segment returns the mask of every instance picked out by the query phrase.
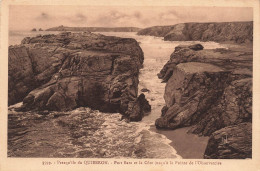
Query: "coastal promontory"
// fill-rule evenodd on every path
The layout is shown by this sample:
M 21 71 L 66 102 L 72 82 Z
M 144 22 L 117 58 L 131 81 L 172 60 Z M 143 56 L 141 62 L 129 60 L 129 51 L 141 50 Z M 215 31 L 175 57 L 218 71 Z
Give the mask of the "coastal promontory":
M 162 110 L 161 117 L 156 120 L 155 124 L 158 129 L 164 128 L 171 129 L 176 129 L 184 127 L 190 127 L 189 132 L 204 136 L 211 136 L 203 158 L 250 158 L 252 155 L 252 73 L 252 46 L 229 45 L 228 49 L 223 48 L 215 49 L 203 49 L 202 45 L 197 44 L 190 46 L 177 46 L 171 56 L 169 61 L 165 65 L 158 75 L 166 84 L 164 98 L 166 103 Z
M 81 31 L 86 32 L 86 31 L 93 32 L 137 32 L 142 29 L 135 27 L 70 27 L 61 25 L 61 26 L 49 28 L 45 30 L 48 31 L 66 31 L 83 32 Z
M 123 114 L 134 121 L 141 120 L 143 115 L 147 110 L 146 105 L 149 110 L 149 105 L 143 94 L 138 99 L 138 82 L 139 70 L 142 66 L 144 58 L 142 50 L 135 39 L 127 38 L 120 38 L 87 32 L 77 33 L 64 32 L 57 35 L 47 35 L 25 38 L 20 45 L 9 47 L 9 79 L 8 104 L 11 105 L 23 100 L 23 104 L 20 110 L 27 111 L 35 110 L 66 111 L 74 109 L 78 107 L 85 106 L 105 112 L 118 112 Z
M 244 43 L 248 43 L 253 41 L 253 22 L 213 22 L 209 23 L 182 23 L 174 25 L 166 26 L 155 26 L 146 28 L 138 31 L 138 35 L 147 35 L 159 37 L 164 37 L 164 41 L 208 41 L 223 42 Z

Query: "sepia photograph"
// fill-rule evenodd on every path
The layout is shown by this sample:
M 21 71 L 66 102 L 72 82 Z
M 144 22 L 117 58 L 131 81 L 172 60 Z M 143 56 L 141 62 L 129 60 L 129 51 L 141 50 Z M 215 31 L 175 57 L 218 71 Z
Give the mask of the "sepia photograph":
M 221 165 L 222 158 L 242 161 L 252 161 L 253 157 L 253 129 L 253 58 L 255 47 L 255 34 L 254 7 L 249 5 L 240 6 L 168 5 L 150 5 L 146 3 L 140 5 L 92 4 L 49 4 L 10 4 L 6 6 L 8 13 L 7 23 L 6 56 L 0 57 L 7 61 L 8 89 L 5 91 L 7 98 L 2 100 L 8 106 L 0 115 L 6 115 L 6 159 L 51 159 L 49 163 L 42 160 L 41 165 L 72 165 L 78 163 L 68 159 L 92 159 L 83 162 L 89 164 L 114 165 L 134 164 L 131 160 L 144 164 L 168 166 L 193 164 L 202 165 Z M 126 159 L 122 164 L 120 159 Z

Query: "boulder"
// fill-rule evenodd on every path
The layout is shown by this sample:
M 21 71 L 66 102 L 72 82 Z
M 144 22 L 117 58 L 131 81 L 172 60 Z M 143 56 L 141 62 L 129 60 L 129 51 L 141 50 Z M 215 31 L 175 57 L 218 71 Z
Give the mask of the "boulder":
M 142 92 L 148 92 L 149 94 L 150 90 L 146 88 L 142 88 L 141 91 Z

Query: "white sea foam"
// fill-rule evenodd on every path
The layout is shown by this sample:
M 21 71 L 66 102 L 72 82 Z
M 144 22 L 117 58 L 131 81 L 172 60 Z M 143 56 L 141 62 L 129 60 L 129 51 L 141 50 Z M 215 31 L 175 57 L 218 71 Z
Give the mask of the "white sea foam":
M 100 128 L 93 136 L 100 137 L 102 133 L 102 141 L 106 142 L 106 147 L 103 148 L 106 152 L 106 157 L 131 158 L 135 158 L 139 157 L 144 158 L 182 158 L 177 153 L 175 149 L 174 149 L 169 145 L 172 142 L 163 135 L 154 132 L 149 130 L 150 128 L 150 123 L 144 122 L 132 122 L 128 123 L 123 120 L 120 120 L 121 116 L 120 114 L 109 114 L 103 113 L 105 121 Z M 136 151 L 141 150 L 143 152 L 136 157 Z

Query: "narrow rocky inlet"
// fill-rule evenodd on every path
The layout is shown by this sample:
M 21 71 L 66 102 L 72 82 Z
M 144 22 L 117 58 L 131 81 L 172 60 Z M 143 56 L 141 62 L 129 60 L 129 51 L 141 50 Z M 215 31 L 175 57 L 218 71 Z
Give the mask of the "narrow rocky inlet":
M 75 88 L 87 83 L 81 80 L 83 79 L 73 78 L 67 79 L 69 73 L 66 70 L 66 66 L 72 66 L 72 75 L 80 73 L 77 70 L 85 67 L 85 71 L 90 71 L 89 66 L 81 66 L 77 69 L 72 65 L 77 65 L 76 61 L 72 62 L 67 62 L 61 59 L 62 64 L 51 65 L 50 69 L 45 70 L 42 74 L 38 75 L 33 81 L 37 81 L 41 78 L 48 79 L 52 72 L 59 71 L 53 67 L 63 66 L 61 71 L 53 76 L 50 82 L 28 94 L 23 103 L 9 107 L 9 141 L 8 156 L 13 157 L 88 157 L 108 158 L 115 157 L 138 158 L 181 158 L 182 154 L 186 158 L 202 158 L 206 147 L 207 137 L 201 137 L 181 131 L 172 134 L 168 134 L 169 132 L 154 129 L 155 120 L 161 116 L 161 110 L 165 103 L 164 99 L 165 83 L 161 83 L 157 76 L 163 66 L 168 60 L 174 48 L 179 45 L 189 45 L 196 42 L 166 42 L 159 38 L 151 36 L 139 36 L 134 33 L 101 33 L 110 36 L 114 36 L 126 38 L 134 38 L 138 42 L 144 54 L 144 60 L 138 79 L 138 90 L 135 95 L 136 97 L 143 93 L 151 106 L 151 112 L 144 113 L 140 122 L 129 122 L 127 117 L 124 119 L 121 114 L 115 113 L 105 113 L 106 110 L 111 112 L 111 109 L 97 107 L 98 102 L 89 105 L 93 109 L 83 107 L 67 111 L 66 107 L 78 107 L 80 97 L 74 90 L 79 91 L 82 95 L 82 89 Z M 53 103 L 49 102 L 53 97 L 49 98 L 49 92 L 52 97 L 55 93 L 64 94 L 69 99 L 68 103 L 55 100 L 59 104 L 56 104 L 55 109 L 66 110 L 63 112 L 53 112 L 46 110 L 49 107 L 54 108 Z M 213 49 L 222 47 L 220 44 L 212 42 L 203 43 L 204 49 Z M 34 42 L 41 41 L 50 37 L 44 36 L 33 39 L 24 39 L 23 43 L 34 41 Z M 72 47 L 68 48 L 73 52 L 67 52 L 67 56 L 70 54 L 79 54 L 78 50 L 73 50 L 81 47 L 79 45 Z M 58 81 L 59 86 L 67 87 L 65 92 L 60 92 L 61 89 L 52 87 Z M 10 54 L 15 56 L 17 50 L 17 46 L 13 46 Z M 92 62 L 93 65 L 98 65 L 103 67 L 102 60 L 99 56 L 100 62 L 96 63 Z M 193 146 L 197 146 L 196 150 L 189 148 L 189 144 L 192 139 Z M 76 57 L 79 62 L 84 59 L 82 53 Z M 176 140 L 183 135 L 185 135 L 185 141 L 180 142 Z M 32 58 L 33 53 L 27 50 L 29 58 L 36 59 L 36 57 Z M 189 150 L 193 150 L 193 154 L 185 155 Z M 62 51 L 54 48 L 54 54 Z M 95 53 L 91 52 L 91 59 L 95 58 Z M 106 74 L 106 68 L 110 68 L 104 65 L 104 71 L 101 72 Z M 188 147 L 184 150 L 179 148 L 180 144 L 183 147 Z M 33 62 L 33 67 L 38 67 L 37 63 Z M 98 44 L 94 46 L 97 50 L 100 45 Z M 37 49 L 37 43 L 32 47 Z M 109 58 L 110 53 L 104 58 Z M 114 63 L 114 67 L 120 65 Z M 32 72 L 38 71 L 33 68 Z M 63 42 L 65 37 L 61 37 Z M 65 78 L 65 82 L 60 80 Z M 115 94 L 119 91 L 115 89 Z M 114 94 L 110 97 L 115 98 Z M 132 115 L 138 118 L 138 115 Z M 104 63 L 109 64 L 106 60 Z M 94 81 L 98 84 L 98 80 Z M 76 101 L 71 103 L 73 99 Z M 96 108 L 100 110 L 92 110 Z M 99 79 L 105 79 L 101 77 Z
M 252 31 L 250 25 L 253 23 L 234 23 L 234 25 L 222 25 L 233 29 L 237 25 L 245 30 L 244 35 L 240 34 L 234 35 L 230 33 L 233 37 L 230 39 L 236 43 L 225 43 L 221 46 L 213 43 L 211 45 L 207 43 L 186 42 L 186 45 L 181 42 L 175 42 L 174 50 L 170 56 L 170 60 L 166 62 L 166 58 L 162 54 L 170 52 L 165 49 L 161 50 L 162 41 L 153 47 L 153 54 L 149 53 L 150 48 L 146 51 L 146 44 L 140 41 L 142 49 L 144 49 L 145 58 L 144 67 L 141 71 L 139 88 L 146 94 L 151 103 L 152 107 L 151 115 L 144 117 L 143 122 L 147 123 L 151 121 L 151 130 L 165 135 L 172 140 L 171 144 L 177 151 L 177 153 L 186 158 L 251 158 L 252 154 L 252 49 Z M 174 131 L 168 131 L 154 130 L 153 125 L 154 117 L 159 117 L 155 123 L 157 129 L 169 129 Z M 154 79 L 154 71 L 158 73 L 158 77 L 166 84 L 165 88 L 158 80 Z M 156 67 L 160 68 L 161 62 L 165 62 L 164 66 L 159 72 Z M 221 39 L 216 38 L 215 41 L 223 41 L 225 38 L 224 32 Z M 201 34 L 208 34 L 208 30 L 204 31 L 202 28 Z M 176 140 L 182 136 L 181 142 Z M 195 134 L 202 136 L 200 139 Z M 194 33 L 189 33 L 192 37 Z M 161 98 L 163 93 L 164 100 Z M 222 27 L 216 24 L 216 27 Z M 209 141 L 207 136 L 210 136 Z

